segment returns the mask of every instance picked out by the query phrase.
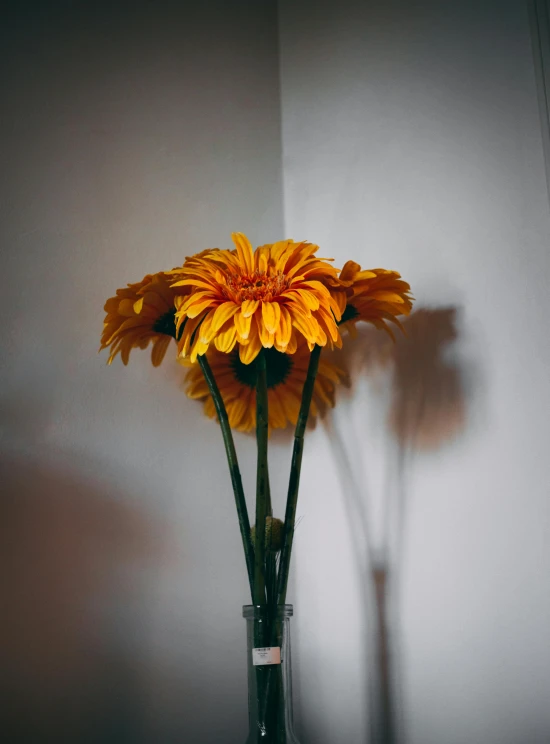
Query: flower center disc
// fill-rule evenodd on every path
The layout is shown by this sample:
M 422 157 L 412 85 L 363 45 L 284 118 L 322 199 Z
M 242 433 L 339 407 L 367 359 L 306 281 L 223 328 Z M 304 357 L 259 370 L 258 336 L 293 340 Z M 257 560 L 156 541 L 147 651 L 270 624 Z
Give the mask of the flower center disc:
M 176 307 L 168 311 L 157 319 L 153 325 L 153 332 L 164 334 L 176 338 L 176 326 L 175 319 Z M 179 335 L 181 335 L 182 328 Z
M 267 388 L 271 389 L 285 382 L 292 368 L 293 364 L 291 356 L 278 351 L 274 348 L 262 349 L 266 360 L 267 376 Z M 247 366 L 240 361 L 238 349 L 235 349 L 230 355 L 230 363 L 236 378 L 240 383 L 251 388 L 255 389 L 257 382 L 257 363 L 258 357 Z
M 283 273 L 279 273 L 274 276 L 270 276 L 265 273 L 255 271 L 254 273 L 245 275 L 233 275 L 227 277 L 227 287 L 234 300 L 238 302 L 242 302 L 246 300 L 257 300 L 270 301 L 283 292 L 287 287 L 287 281 Z
M 346 322 L 354 319 L 359 316 L 359 312 L 352 304 L 347 304 L 344 312 L 338 324 L 341 325 Z

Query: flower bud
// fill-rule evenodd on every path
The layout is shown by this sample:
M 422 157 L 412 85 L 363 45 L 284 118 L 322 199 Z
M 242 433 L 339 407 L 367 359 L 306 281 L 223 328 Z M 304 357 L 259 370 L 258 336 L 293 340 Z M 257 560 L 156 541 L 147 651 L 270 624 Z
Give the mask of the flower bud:
M 279 519 L 268 516 L 266 517 L 265 532 L 265 539 L 266 549 L 275 552 L 281 551 L 282 543 L 283 529 L 284 525 L 282 521 Z M 251 531 L 251 537 L 253 544 L 255 541 L 255 526 L 252 526 Z

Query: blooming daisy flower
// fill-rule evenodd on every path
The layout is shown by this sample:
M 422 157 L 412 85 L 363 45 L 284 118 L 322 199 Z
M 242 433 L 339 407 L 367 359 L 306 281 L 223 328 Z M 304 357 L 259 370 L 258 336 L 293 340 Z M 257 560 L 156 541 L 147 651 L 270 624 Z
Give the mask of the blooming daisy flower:
M 190 296 L 176 298 L 177 311 L 176 316 L 177 328 L 183 330 L 178 345 L 181 356 L 189 356 L 192 362 L 207 351 L 212 341 L 218 351 L 229 354 L 236 346 L 241 363 L 247 365 L 254 361 L 262 347 L 291 355 L 295 353 L 300 339 L 304 339 L 310 350 L 316 345 L 341 346 L 341 338 L 336 324 L 342 313 L 327 286 L 327 280 L 337 281 L 337 271 L 328 261 L 315 256 L 318 246 L 305 242 L 286 240 L 253 249 L 245 235 L 235 232 L 232 236 L 236 248 L 232 250 L 212 249 L 187 259 L 183 267 L 174 270 L 174 288 L 192 288 Z
M 339 325 L 354 333 L 357 322 L 366 321 L 378 328 L 386 331 L 393 337 L 388 321 L 402 328 L 397 316 L 408 316 L 412 308 L 412 299 L 409 284 L 402 280 L 399 273 L 384 269 L 361 270 L 360 264 L 348 260 L 344 266 L 336 282 L 331 280 L 331 292 L 340 309 L 341 314 Z
M 284 428 L 290 423 L 296 426 L 304 383 L 307 375 L 310 353 L 306 343 L 302 342 L 293 355 L 281 353 L 274 348 L 265 350 L 267 373 L 268 401 L 268 424 L 270 428 Z M 245 364 L 241 361 L 238 349 L 225 353 L 211 347 L 206 354 L 224 402 L 231 427 L 237 430 L 248 432 L 254 429 L 256 424 L 256 395 L 257 361 Z M 321 358 L 315 384 L 310 414 L 314 416 L 322 414 L 326 408 L 334 406 L 335 385 L 343 381 L 346 375 L 341 369 Z M 186 375 L 186 391 L 189 397 L 204 401 L 204 411 L 211 419 L 216 417 L 215 407 L 206 382 L 198 364 L 193 364 Z
M 104 307 L 106 314 L 102 336 L 100 350 L 110 347 L 109 365 L 119 352 L 123 363 L 127 365 L 132 348 L 145 348 L 152 342 L 152 362 L 155 367 L 161 364 L 172 339 L 176 338 L 175 309 L 174 300 L 176 292 L 170 285 L 171 277 L 163 272 L 152 275 L 146 275 L 141 282 L 130 284 L 126 288 L 118 289 L 115 296 L 107 300 Z

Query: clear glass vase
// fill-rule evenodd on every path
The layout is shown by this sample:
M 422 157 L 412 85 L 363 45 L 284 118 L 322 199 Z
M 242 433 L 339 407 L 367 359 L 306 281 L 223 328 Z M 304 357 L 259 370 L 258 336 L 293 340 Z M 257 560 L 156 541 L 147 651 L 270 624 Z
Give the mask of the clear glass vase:
M 266 607 L 248 605 L 243 607 L 243 613 L 247 626 L 248 705 L 249 713 L 249 734 L 245 744 L 299 744 L 293 728 L 292 678 L 290 632 L 290 618 L 293 614 L 293 605 L 284 605 L 277 607 L 276 617 L 270 617 Z M 270 663 L 278 660 L 278 649 L 280 649 L 280 663 Z M 261 661 L 271 662 L 266 664 Z

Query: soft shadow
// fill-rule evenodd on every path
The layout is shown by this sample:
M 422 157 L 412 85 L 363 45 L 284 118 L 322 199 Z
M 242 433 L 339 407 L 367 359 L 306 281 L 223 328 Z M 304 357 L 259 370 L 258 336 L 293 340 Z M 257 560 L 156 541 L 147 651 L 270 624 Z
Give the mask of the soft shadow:
M 452 307 L 440 309 L 421 309 L 412 314 L 405 324 L 406 336 L 399 337 L 392 355 L 393 367 L 393 397 L 390 415 L 390 427 L 400 447 L 408 449 L 429 451 L 438 449 L 457 436 L 465 428 L 466 410 L 464 376 L 460 362 L 447 353 L 458 338 L 456 323 L 457 309 Z
M 161 540 L 158 525 L 132 505 L 125 496 L 81 477 L 50 457 L 45 464 L 18 455 L 0 455 L 2 580 L 6 605 L 0 649 L 3 684 L 0 730 L 3 740 L 15 744 L 26 742 L 145 742 L 146 671 L 128 649 L 127 637 L 138 632 L 146 601 L 146 587 L 137 580 L 158 562 Z M 122 623 L 130 614 L 125 606 L 128 601 L 137 615 L 128 626 Z
M 361 328 L 355 341 L 345 345 L 338 362 L 343 362 L 354 384 L 366 378 L 372 391 L 389 391 L 387 421 L 389 444 L 386 456 L 381 537 L 375 541 L 369 519 L 374 495 L 365 481 L 354 469 L 348 447 L 351 433 L 343 434 L 335 415 L 326 425 L 341 482 L 351 527 L 355 557 L 360 567 L 366 627 L 372 628 L 367 654 L 367 667 L 369 671 L 369 735 L 367 741 L 371 744 L 396 744 L 406 739 L 403 723 L 400 719 L 399 657 L 397 642 L 400 627 L 398 602 L 401 552 L 405 531 L 406 513 L 409 506 L 406 492 L 412 460 L 422 452 L 438 450 L 451 442 L 465 430 L 467 419 L 467 369 L 455 352 L 458 340 L 456 307 L 418 309 L 405 322 L 405 335 L 397 333 L 395 344 L 387 335 L 369 327 Z M 346 432 L 351 427 L 347 417 Z

